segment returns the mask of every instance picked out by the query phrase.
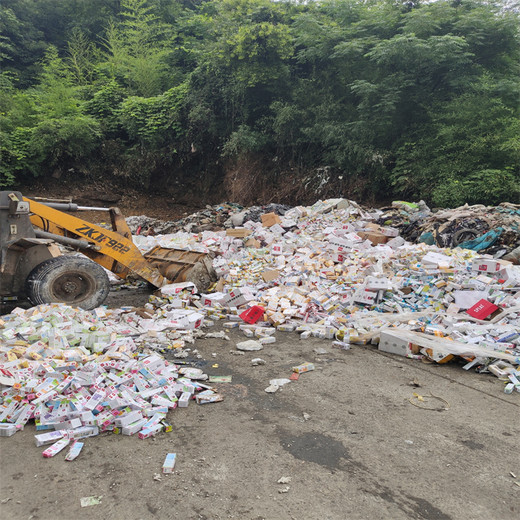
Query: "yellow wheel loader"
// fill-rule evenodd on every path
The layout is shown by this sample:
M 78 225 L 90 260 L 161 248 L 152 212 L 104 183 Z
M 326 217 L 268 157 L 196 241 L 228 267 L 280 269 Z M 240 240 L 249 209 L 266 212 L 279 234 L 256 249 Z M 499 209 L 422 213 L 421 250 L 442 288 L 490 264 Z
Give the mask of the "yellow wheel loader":
M 28 299 L 34 305 L 55 302 L 60 302 L 90 310 L 102 304 L 108 294 L 110 286 L 105 268 L 124 280 L 130 273 L 157 287 L 174 282 L 193 281 L 200 290 L 205 290 L 215 278 L 210 259 L 205 253 L 162 248 L 157 246 L 143 256 L 132 241 L 131 232 L 118 208 L 83 207 L 72 203 L 41 202 L 23 197 L 19 191 L 0 191 L 0 299 Z M 112 229 L 107 229 L 70 214 L 77 211 L 105 211 L 109 213 Z M 69 246 L 87 257 L 66 254 L 62 254 L 57 244 Z

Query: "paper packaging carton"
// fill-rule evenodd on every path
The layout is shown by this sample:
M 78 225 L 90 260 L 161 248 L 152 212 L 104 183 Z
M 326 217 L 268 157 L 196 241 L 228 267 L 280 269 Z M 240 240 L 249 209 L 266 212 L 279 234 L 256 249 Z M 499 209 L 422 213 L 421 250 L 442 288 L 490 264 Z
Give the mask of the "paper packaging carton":
M 472 272 L 478 272 L 495 273 L 503 269 L 508 267 L 512 264 L 508 261 L 492 259 L 478 258 L 472 261 Z
M 145 439 L 153 436 L 163 430 L 163 425 L 159 423 L 149 428 L 141 430 L 138 435 L 139 439 Z
M 191 394 L 187 392 L 183 392 L 180 396 L 178 400 L 178 406 L 179 408 L 183 408 L 188 407 L 189 401 L 191 397 Z
M 239 317 L 247 323 L 249 324 L 253 324 L 260 320 L 264 314 L 264 308 L 259 306 L 255 305 L 240 314 Z
M 499 274 L 502 279 L 506 280 L 507 283 L 504 285 L 511 286 L 520 286 L 520 269 L 515 269 L 511 267 L 505 267 L 500 270 Z
M 381 227 L 380 230 L 381 233 L 389 237 L 394 238 L 399 236 L 399 230 L 395 228 L 389 227 Z
M 143 427 L 143 429 L 149 429 L 154 427 L 158 424 L 164 419 L 166 414 L 157 413 L 155 414 L 154 414 L 152 418 L 147 421 Z
M 136 433 L 142 429 L 144 425 L 147 421 L 144 417 L 143 419 L 137 421 L 127 426 L 123 427 L 121 431 L 122 435 L 132 435 Z
M 161 396 L 155 396 L 152 400 L 152 404 L 169 408 L 175 409 L 177 406 L 177 398 L 172 399 L 168 399 Z
M 176 461 L 176 454 L 174 453 L 168 453 L 163 464 L 162 471 L 163 473 L 168 474 L 173 473 Z
M 223 400 L 222 396 L 219 394 L 217 394 L 210 390 L 207 390 L 197 394 L 196 399 L 197 404 L 201 405 L 206 404 L 212 403 L 219 402 Z
M 374 277 L 369 275 L 366 279 L 365 284 L 366 289 L 373 291 L 383 290 L 385 291 L 391 289 L 391 285 L 387 277 L 381 278 Z
M 134 411 L 132 412 L 127 414 L 121 417 L 115 419 L 115 422 L 116 426 L 124 427 L 129 425 L 141 419 L 143 414 L 139 411 Z
M 66 457 L 65 458 L 66 461 L 71 461 L 77 458 L 79 455 L 84 445 L 84 443 L 76 441 L 75 441 L 73 445 L 71 447 Z
M 209 306 L 211 307 L 216 305 L 217 304 L 221 304 L 225 300 L 227 295 L 221 292 L 216 292 L 218 293 L 206 294 L 201 295 L 201 303 L 205 306 Z
M 237 238 L 244 238 L 250 235 L 253 232 L 249 229 L 245 228 L 236 228 L 232 229 L 228 229 L 226 230 L 226 234 L 227 236 L 231 236 Z
M 16 425 L 14 424 L 10 424 L 0 423 L 0 437 L 9 437 L 15 434 L 18 429 Z
M 440 268 L 442 267 L 446 268 L 451 266 L 453 262 L 453 258 L 439 253 L 429 252 L 423 257 L 422 262 L 424 264 L 428 264 L 436 266 Z
M 262 278 L 265 282 L 269 282 L 274 280 L 278 278 L 280 274 L 278 270 L 264 270 L 261 274 Z
M 186 317 L 187 323 L 186 329 L 191 330 L 199 328 L 202 324 L 204 317 L 203 315 L 195 312 L 190 314 Z
M 2 421 L 9 420 L 16 408 L 18 403 L 16 401 L 8 399 L 9 400 L 6 400 L 7 405 L 4 410 L 2 414 L 0 416 L 0 421 Z
M 195 294 L 197 291 L 195 284 L 191 282 L 185 282 L 181 283 L 166 284 L 159 289 L 159 290 L 162 295 L 169 296 L 178 294 L 183 291 L 188 290 L 191 294 Z
M 358 303 L 370 304 L 374 303 L 377 297 L 378 293 L 374 291 L 362 288 L 358 289 L 354 296 L 354 301 Z
M 420 352 L 436 363 L 442 364 L 446 363 L 452 360 L 455 357 L 451 354 L 447 354 L 430 348 L 423 348 Z
M 70 439 L 61 439 L 48 448 L 42 452 L 43 457 L 48 458 L 54 457 L 55 455 L 61 451 L 66 447 L 67 447 L 70 442 Z
M 358 234 L 362 239 L 366 239 L 370 241 L 373 245 L 384 244 L 391 238 L 379 232 L 374 231 L 370 231 L 368 232 L 359 232 Z
M 355 246 L 353 242 L 344 238 L 339 237 L 333 234 L 327 235 L 327 244 L 333 249 L 337 252 L 343 252 L 350 249 Z
M 281 220 L 279 216 L 277 214 L 273 213 L 269 213 L 261 215 L 262 226 L 267 228 L 272 226 L 276 224 L 281 224 Z
M 71 430 L 63 430 L 62 432 L 64 437 L 71 439 L 77 439 L 97 436 L 99 433 L 99 428 L 96 426 L 84 426 Z
M 225 305 L 229 307 L 238 307 L 247 303 L 253 300 L 254 296 L 250 292 L 243 288 L 239 289 L 235 289 L 229 293 L 226 299 Z
M 469 315 L 475 318 L 482 320 L 486 319 L 490 319 L 497 315 L 501 311 L 500 307 L 499 307 L 484 299 L 481 299 L 473 306 L 466 311 Z
M 405 357 L 410 355 L 419 354 L 419 348 L 411 343 L 406 339 L 401 338 L 398 331 L 391 331 L 383 330 L 381 333 L 378 349 L 382 351 L 400 355 Z
M 27 423 L 36 408 L 36 405 L 30 404 L 25 404 L 21 412 L 18 416 L 15 422 L 16 425 L 22 427 Z
M 60 431 L 53 431 L 53 432 L 35 435 L 36 445 L 37 447 L 45 445 L 54 443 L 55 442 L 63 437 L 64 432 Z
M 85 406 L 85 409 L 88 410 L 92 411 L 93 410 L 103 401 L 105 397 L 104 393 L 100 392 L 95 392 L 88 400 Z
M 276 255 L 282 255 L 283 253 L 283 245 L 280 243 L 276 243 L 272 245 L 271 254 Z
M 256 239 L 252 238 L 250 238 L 244 243 L 245 247 L 249 247 L 260 248 L 261 246 L 261 242 Z
M 65 421 L 57 423 L 54 423 L 53 426 L 55 430 L 69 430 L 81 427 L 82 423 L 80 419 L 76 418 L 69 421 Z
M 315 365 L 313 363 L 307 362 L 302 363 L 302 364 L 292 368 L 293 372 L 300 374 L 300 373 L 304 373 L 309 371 L 313 371 L 315 369 Z
M 173 430 L 173 425 L 167 421 L 166 420 L 162 420 L 164 421 L 161 421 L 162 426 L 164 427 L 164 431 L 167 433 L 172 432 Z

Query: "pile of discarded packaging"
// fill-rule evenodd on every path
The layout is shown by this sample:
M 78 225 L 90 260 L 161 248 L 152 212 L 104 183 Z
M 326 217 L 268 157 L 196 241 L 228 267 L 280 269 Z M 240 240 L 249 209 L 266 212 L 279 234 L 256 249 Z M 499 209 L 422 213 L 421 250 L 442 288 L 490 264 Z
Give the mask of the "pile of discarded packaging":
M 293 208 L 280 215 L 273 213 L 263 214 L 259 222 L 245 221 L 242 227 L 196 234 L 179 233 L 160 237 L 143 237 L 139 244 L 145 250 L 158 243 L 216 252 L 214 267 L 220 279 L 210 294 L 193 294 L 184 299 L 165 292 L 162 301 L 178 308 L 193 306 L 212 320 L 222 319 L 224 328 L 240 328 L 247 337 L 257 336 L 263 344 L 275 342 L 275 331 L 296 331 L 302 339 L 312 336 L 335 340 L 338 345 L 378 343 L 380 349 L 415 358 L 424 357 L 441 364 L 455 358 L 467 360 L 464 368 L 492 372 L 506 382 L 505 392 L 520 391 L 518 367 L 520 356 L 520 267 L 508 261 L 461 248 L 441 248 L 424 244 L 413 245 L 405 241 L 394 227 L 380 225 L 381 211 L 365 211 L 353 201 L 336 199 L 317 202 L 314 206 Z M 244 310 L 260 308 L 256 323 L 244 323 Z
M 193 399 L 201 404 L 219 401 L 223 398 L 203 382 L 208 378 L 201 370 L 166 361 L 160 354 L 169 350 L 179 360 L 187 355 L 187 346 L 203 335 L 222 338 L 226 330 L 239 329 L 247 339 L 236 346 L 240 350 L 258 350 L 276 342 L 277 332 L 296 332 L 303 341 L 311 336 L 333 341 L 337 348 L 373 344 L 383 351 L 438 363 L 464 359 L 463 368 L 492 373 L 503 381 L 505 393 L 520 392 L 520 267 L 509 261 L 462 248 L 451 249 L 407 242 L 395 227 L 382 224 L 383 214 L 381 210 L 367 211 L 352 201 L 337 198 L 306 206 L 264 213 L 240 211 L 238 205 L 223 229 L 207 230 L 196 233 L 184 230 L 164 235 L 136 235 L 133 239 L 143 252 L 157 245 L 216 253 L 213 264 L 219 280 L 208 294 L 200 294 L 192 283 L 170 284 L 160 289 L 143 309 L 96 309 L 90 313 L 60 305 L 42 306 L 26 310 L 18 309 L 0 319 L 0 435 L 12 435 L 34 417 L 37 429 L 44 432 L 36 436 L 37 445 L 55 443 L 45 452 L 50 456 L 75 441 L 107 430 L 146 438 L 170 427 L 165 421 L 167 411 L 186 405 Z M 223 331 L 204 334 L 204 330 L 221 321 Z M 73 444 L 69 457 L 75 457 L 79 445 Z M 283 384 L 273 379 L 270 389 Z
M 76 458 L 83 444 L 75 441 L 109 431 L 126 435 L 138 434 L 139 439 L 145 439 L 163 431 L 171 431 L 172 427 L 166 420 L 167 411 L 188 406 L 191 399 L 200 404 L 222 401 L 222 397 L 206 384 L 207 375 L 200 369 L 170 363 L 146 347 L 147 333 L 154 337 L 157 327 L 149 326 L 149 319 L 138 315 L 130 309 L 106 310 L 102 308 L 89 312 L 54 303 L 25 310 L 18 308 L 0 319 L 1 356 L 0 377 L 2 404 L 0 408 L 0 436 L 9 436 L 21 429 L 33 417 L 38 433 L 35 437 L 37 446 L 53 444 L 42 453 L 50 458 L 67 446 L 72 445 L 66 460 Z M 201 314 L 185 311 L 175 315 L 176 322 L 165 317 L 162 327 L 171 329 L 182 328 L 188 333 L 200 325 Z M 171 348 L 182 348 L 185 343 L 168 338 Z

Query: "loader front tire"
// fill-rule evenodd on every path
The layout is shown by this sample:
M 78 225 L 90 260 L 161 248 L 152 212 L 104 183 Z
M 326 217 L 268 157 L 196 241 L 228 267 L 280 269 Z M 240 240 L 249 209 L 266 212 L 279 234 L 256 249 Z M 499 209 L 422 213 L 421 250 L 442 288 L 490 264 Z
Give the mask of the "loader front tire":
M 76 307 L 80 307 L 86 310 L 94 309 L 102 304 L 107 297 L 110 287 L 108 276 L 102 267 L 89 259 L 75 256 L 60 256 L 46 260 L 34 268 L 26 279 L 26 294 L 33 305 L 59 302 Z

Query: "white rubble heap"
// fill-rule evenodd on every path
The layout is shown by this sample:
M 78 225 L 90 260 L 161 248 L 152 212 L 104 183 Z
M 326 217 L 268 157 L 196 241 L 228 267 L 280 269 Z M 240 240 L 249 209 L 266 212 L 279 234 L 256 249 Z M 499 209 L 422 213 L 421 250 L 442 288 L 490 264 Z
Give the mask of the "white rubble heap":
M 160 353 L 169 351 L 179 359 L 188 355 L 187 345 L 206 335 L 203 330 L 224 319 L 223 330 L 235 328 L 251 339 L 243 344 L 272 348 L 278 331 L 298 333 L 303 341 L 311 336 L 333 341 L 332 345 L 347 350 L 352 344 L 377 344 L 379 349 L 416 359 L 425 357 L 441 364 L 455 358 L 466 360 L 464 368 L 492 372 L 504 382 L 505 393 L 520 392 L 520 266 L 462 249 L 441 249 L 423 244 L 413 245 L 400 238 L 396 229 L 374 225 L 380 213 L 363 211 L 356 203 L 341 198 L 287 210 L 284 216 L 243 224 L 243 228 L 230 230 L 133 237 L 143 252 L 156 245 L 216 253 L 214 268 L 220 280 L 208 294 L 199 294 L 192 283 L 166 285 L 143 309 L 126 308 L 111 310 L 101 308 L 88 312 L 57 304 L 17 310 L 0 318 L 0 435 L 12 435 L 34 417 L 37 429 L 36 445 L 54 443 L 45 456 L 52 456 L 71 442 L 70 461 L 79 453 L 77 440 L 106 430 L 145 438 L 172 427 L 164 420 L 169 409 L 186 406 L 193 398 L 200 404 L 223 400 L 213 389 L 201 382 L 208 378 L 202 371 L 166 361 Z M 262 308 L 260 321 L 241 319 L 240 314 L 254 306 Z M 229 338 L 223 333 L 207 333 L 207 337 Z

